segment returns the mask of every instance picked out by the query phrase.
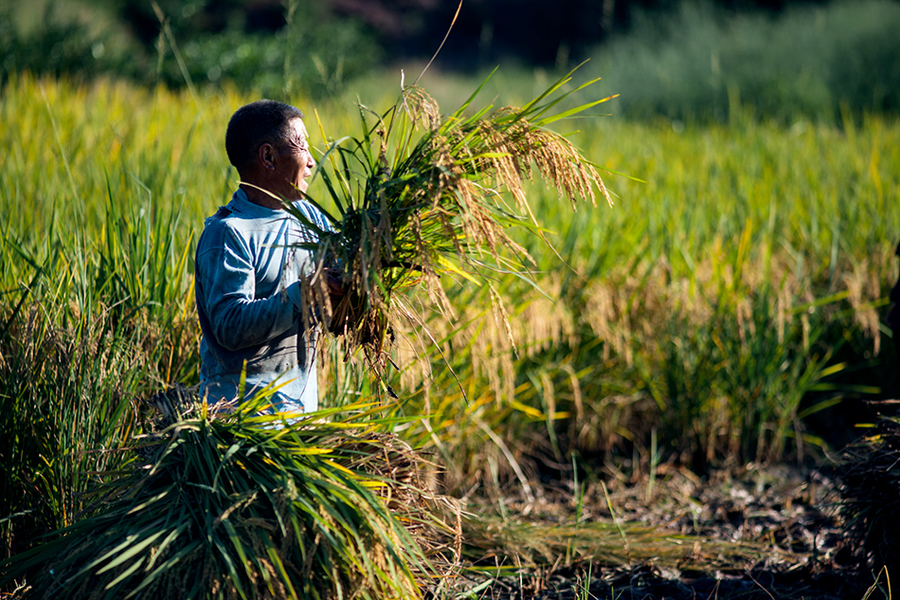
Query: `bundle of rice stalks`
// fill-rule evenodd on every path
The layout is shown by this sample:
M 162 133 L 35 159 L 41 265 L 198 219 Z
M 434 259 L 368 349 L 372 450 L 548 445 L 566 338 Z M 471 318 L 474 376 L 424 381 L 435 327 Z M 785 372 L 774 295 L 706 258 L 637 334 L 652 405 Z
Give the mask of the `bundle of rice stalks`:
M 329 216 L 335 230 L 323 231 L 308 222 L 320 237 L 318 271 L 306 295 L 329 321 L 331 330 L 343 335 L 348 349 L 363 348 L 374 366 L 383 367 L 391 323 L 401 316 L 418 321 L 412 309 L 399 300 L 396 291 L 419 285 L 426 291 L 431 304 L 447 316 L 453 314 L 439 276 L 446 273 L 484 285 L 499 273 L 524 274 L 531 257 L 506 232 L 512 224 L 544 237 L 529 206 L 523 186 L 536 173 L 552 181 L 559 194 L 569 198 L 574 209 L 578 197 L 595 203 L 597 191 L 612 203 L 595 166 L 566 138 L 545 128 L 552 123 L 580 113 L 613 97 L 605 98 L 559 112 L 553 112 L 567 97 L 593 84 L 597 79 L 564 93 L 559 91 L 571 81 L 571 72 L 523 108 L 471 108 L 484 83 L 455 113 L 442 117 L 436 102 L 417 86 L 404 87 L 397 103 L 380 115 L 360 105 L 361 137 L 335 140 L 320 159 L 317 171 L 338 214 Z M 328 267 L 337 269 L 348 293 L 332 307 L 323 275 Z M 327 214 L 323 199 L 308 198 Z M 499 303 L 499 295 L 492 289 L 492 298 Z
M 765 559 L 789 561 L 791 557 L 761 543 L 720 540 L 676 533 L 658 527 L 629 523 L 599 521 L 574 524 L 536 522 L 482 518 L 465 522 L 465 552 L 472 560 L 483 561 L 491 557 L 502 557 L 506 560 L 532 568 L 551 565 L 555 568 L 598 563 L 605 565 L 654 564 L 661 566 L 709 570 L 749 568 Z
M 439 514 L 447 514 L 428 491 L 415 488 L 420 461 L 416 453 L 390 436 L 373 434 L 376 410 L 357 406 L 353 415 L 337 422 L 322 422 L 325 412 L 294 420 L 291 427 L 278 428 L 284 415 L 259 415 L 265 407 L 258 398 L 214 418 L 204 405 L 171 426 L 158 442 L 156 461 L 113 480 L 103 489 L 92 515 L 57 533 L 45 543 L 0 564 L 0 586 L 28 578 L 23 598 L 182 598 L 186 599 L 379 598 L 420 598 L 422 588 L 450 570 L 448 546 L 458 537 L 458 525 L 444 523 Z
M 847 448 L 836 466 L 835 474 L 838 480 L 841 497 L 840 509 L 846 523 L 848 538 L 851 548 L 864 550 L 866 558 L 876 572 L 886 566 L 890 574 L 900 573 L 900 521 L 896 518 L 900 510 L 900 420 L 893 418 L 881 418 L 874 434 Z

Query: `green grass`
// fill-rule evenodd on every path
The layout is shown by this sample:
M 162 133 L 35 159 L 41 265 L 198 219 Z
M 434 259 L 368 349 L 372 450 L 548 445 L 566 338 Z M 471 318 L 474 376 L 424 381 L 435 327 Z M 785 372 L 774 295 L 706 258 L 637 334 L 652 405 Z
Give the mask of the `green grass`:
M 445 282 L 457 318 L 429 320 L 429 334 L 400 321 L 391 382 L 400 397 L 398 432 L 416 444 L 431 446 L 447 467 L 447 487 L 491 483 L 490 463 L 498 481 L 524 486 L 549 463 L 557 476 L 577 459 L 584 470 L 635 452 L 646 460 L 679 460 L 700 469 L 746 461 L 793 459 L 823 444 L 804 420 L 836 401 L 853 402 L 887 380 L 885 360 L 894 358 L 877 319 L 896 268 L 890 259 L 900 227 L 897 191 L 900 187 L 900 122 L 873 115 L 835 127 L 802 120 L 787 128 L 739 111 L 728 125 L 673 127 L 670 122 L 636 124 L 609 117 L 554 124 L 601 167 L 633 176 L 604 175 L 616 205 L 572 208 L 541 180 L 527 185 L 528 198 L 555 251 L 534 234 L 519 240 L 535 259 L 533 283 L 501 275 L 494 283 L 508 314 L 516 350 L 511 347 L 488 288 L 463 280 Z M 6 150 L 0 169 L 0 403 L 4 415 L 0 456 L 7 465 L 0 510 L 7 552 L 24 549 L 34 534 L 66 525 L 85 507 L 83 494 L 101 481 L 89 473 L 122 466 L 119 453 L 95 452 L 120 447 L 141 418 L 132 401 L 175 381 L 196 383 L 198 330 L 192 299 L 192 247 L 205 217 L 227 201 L 236 181 L 222 147 L 224 125 L 234 109 L 252 98 L 227 89 L 192 96 L 107 82 L 86 86 L 21 77 L 11 79 L 0 102 L 0 142 Z M 326 349 L 322 378 L 323 406 L 340 406 L 377 394 L 364 364 Z M 316 112 L 330 134 L 354 133 L 359 125 L 349 97 L 317 105 L 294 98 L 313 124 Z M 362 100 L 377 109 L 396 99 L 392 93 Z M 321 152 L 327 147 L 312 125 L 313 145 Z M 535 81 L 523 80 L 521 97 L 529 97 Z M 653 429 L 659 432 L 657 453 L 650 452 Z

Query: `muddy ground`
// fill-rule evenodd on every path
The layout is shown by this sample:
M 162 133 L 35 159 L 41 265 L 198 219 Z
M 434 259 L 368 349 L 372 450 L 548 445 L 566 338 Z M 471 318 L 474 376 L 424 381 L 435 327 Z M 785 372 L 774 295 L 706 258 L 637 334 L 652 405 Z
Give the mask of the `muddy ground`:
M 465 527 L 466 554 L 480 570 L 465 573 L 453 585 L 460 597 L 510 600 L 526 598 L 553 599 L 680 600 L 711 599 L 871 600 L 891 597 L 885 576 L 863 562 L 854 542 L 846 536 L 834 480 L 823 470 L 781 467 L 761 468 L 751 466 L 737 472 L 718 474 L 702 479 L 683 469 L 661 467 L 652 483 L 647 477 L 637 483 L 622 478 L 609 483 L 584 485 L 577 494 L 572 483 L 529 490 L 510 490 L 508 495 L 469 500 L 465 510 L 480 517 Z

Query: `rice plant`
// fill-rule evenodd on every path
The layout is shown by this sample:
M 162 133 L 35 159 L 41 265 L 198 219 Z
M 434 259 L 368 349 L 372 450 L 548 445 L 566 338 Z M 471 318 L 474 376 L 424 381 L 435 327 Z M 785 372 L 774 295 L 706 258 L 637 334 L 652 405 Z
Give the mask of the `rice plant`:
M 0 404 L 2 415 L 0 419 L 0 453 L 6 464 L 0 475 L 3 493 L 0 499 L 2 542 L 7 552 L 25 549 L 44 533 L 73 523 L 84 508 L 84 495 L 100 481 L 102 471 L 120 469 L 127 461 L 127 457 L 109 450 L 121 446 L 137 426 L 138 416 L 128 391 L 143 374 L 143 352 L 137 337 L 117 330 L 109 312 L 87 316 L 64 330 L 55 323 L 61 305 L 42 302 L 25 304 L 22 320 L 13 320 L 6 310 L 2 314 L 8 328 L 0 337 Z
M 609 97 L 559 112 L 553 109 L 569 96 L 593 84 L 596 80 L 559 94 L 571 80 L 571 72 L 522 108 L 473 107 L 478 90 L 455 112 L 443 118 L 435 101 L 423 90 L 415 86 L 404 87 L 400 99 L 381 116 L 360 105 L 361 135 L 357 138 L 346 138 L 330 143 L 317 171 L 338 214 L 331 216 L 335 232 L 319 231 L 320 273 L 327 262 L 336 265 L 348 292 L 338 305 L 331 307 L 323 277 L 313 278 L 313 304 L 322 304 L 332 330 L 343 335 L 349 348 L 363 347 L 376 367 L 384 367 L 391 323 L 403 318 L 422 321 L 395 292 L 421 283 L 436 310 L 448 316 L 453 311 L 440 280 L 442 274 L 490 285 L 489 279 L 500 273 L 522 273 L 533 259 L 505 230 L 512 224 L 540 234 L 540 224 L 530 208 L 522 180 L 531 179 L 533 168 L 573 202 L 580 197 L 595 203 L 596 192 L 610 198 L 594 165 L 568 139 L 545 128 L 549 125 L 606 101 Z M 492 288 L 492 299 L 501 303 L 498 292 Z

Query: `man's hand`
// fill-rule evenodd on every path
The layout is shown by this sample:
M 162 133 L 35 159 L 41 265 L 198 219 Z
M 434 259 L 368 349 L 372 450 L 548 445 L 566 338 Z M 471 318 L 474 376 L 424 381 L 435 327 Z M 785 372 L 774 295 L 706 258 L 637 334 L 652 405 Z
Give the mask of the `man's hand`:
M 331 270 L 326 270 L 326 283 L 331 303 L 333 307 L 337 306 L 346 295 L 347 291 L 340 274 Z
M 343 335 L 348 313 L 351 308 L 342 304 L 347 294 L 347 289 L 339 272 L 332 270 L 326 270 L 326 284 L 332 311 L 331 317 L 328 321 L 327 327 L 330 332 L 336 335 Z

